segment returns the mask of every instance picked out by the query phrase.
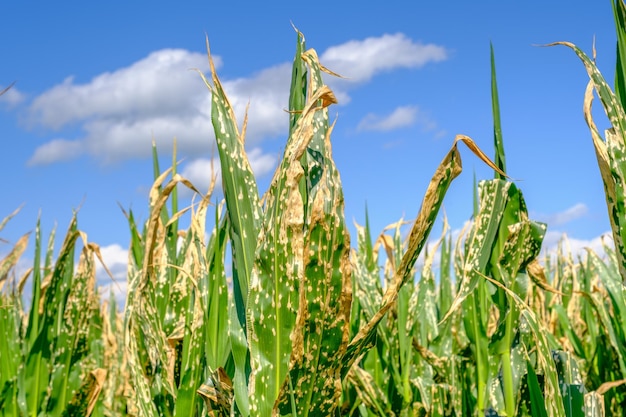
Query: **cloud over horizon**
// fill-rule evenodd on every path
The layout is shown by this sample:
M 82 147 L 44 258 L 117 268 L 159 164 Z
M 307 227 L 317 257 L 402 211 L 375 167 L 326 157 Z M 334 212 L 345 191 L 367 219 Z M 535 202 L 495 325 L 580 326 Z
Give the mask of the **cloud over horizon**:
M 111 273 L 113 279 L 109 276 L 100 262 L 96 262 L 96 279 L 102 299 L 108 299 L 108 294 L 113 293 L 119 308 L 125 304 L 127 285 L 128 261 L 128 250 L 117 244 L 112 244 L 99 248 L 105 264 Z

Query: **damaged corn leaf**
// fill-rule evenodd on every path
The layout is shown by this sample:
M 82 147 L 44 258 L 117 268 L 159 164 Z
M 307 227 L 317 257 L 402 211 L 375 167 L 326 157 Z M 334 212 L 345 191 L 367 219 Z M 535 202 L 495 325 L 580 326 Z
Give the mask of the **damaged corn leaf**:
M 91 415 L 98 397 L 106 371 L 100 368 L 103 362 L 102 320 L 95 283 L 95 253 L 99 252 L 97 245 L 87 242 L 86 235 L 77 229 L 76 215 L 74 215 L 56 261 L 52 261 L 52 235 L 43 271 L 38 267 L 41 254 L 41 233 L 38 221 L 35 242 L 34 278 L 30 314 L 25 312 L 16 288 L 9 290 L 15 295 L 6 299 L 4 293 L 0 292 L 0 331 L 6 339 L 0 343 L 0 414 L 10 416 L 27 415 Z M 77 265 L 75 255 L 78 242 L 82 239 L 83 246 Z M 78 414 L 71 414 L 76 410 L 77 398 L 82 399 Z M 11 300 L 11 304 L 3 304 L 7 300 Z M 41 280 L 42 271 L 45 278 Z
M 562 45 L 571 48 L 581 60 L 590 79 L 585 95 L 584 104 L 584 114 L 591 133 L 601 175 L 604 185 L 608 212 L 614 239 L 620 272 L 623 281 L 626 282 L 626 210 L 623 205 L 626 198 L 626 116 L 624 108 L 600 72 L 594 61 L 575 45 L 568 42 L 557 42 L 548 45 Z M 593 120 L 591 109 L 593 98 L 593 88 L 597 92 L 612 127 L 606 131 L 604 140 Z
M 304 243 L 303 258 L 304 273 L 299 286 L 299 299 L 295 327 L 291 336 L 292 347 L 288 379 L 283 385 L 279 399 L 280 415 L 290 414 L 293 400 L 296 415 L 332 415 L 340 402 L 341 392 L 341 379 L 339 363 L 348 343 L 351 295 L 349 252 L 350 243 L 344 216 L 343 195 L 339 174 L 332 160 L 330 138 L 332 127 L 329 127 L 327 105 L 335 101 L 331 93 L 322 97 L 316 102 L 312 120 L 307 121 L 312 125 L 312 136 L 302 160 L 306 181 L 305 190 L 307 203 L 303 239 Z M 308 97 L 316 98 L 319 90 L 324 90 L 317 55 L 313 49 L 302 55 L 310 70 Z M 300 121 L 306 121 L 308 114 L 305 110 Z M 294 135 L 305 133 L 301 129 L 295 128 Z M 298 388 L 292 393 L 292 387 Z
M 497 234 L 509 195 L 509 188 L 514 184 L 504 180 L 480 181 L 478 188 L 479 196 L 479 210 L 474 221 L 474 225 L 465 243 L 466 248 L 461 281 L 455 298 L 450 308 L 442 320 L 445 321 L 461 304 L 468 295 L 472 293 L 478 284 L 481 276 L 485 274 L 497 236 Z
M 55 365 L 51 374 L 49 384 L 52 393 L 48 399 L 46 410 L 51 415 L 60 415 L 70 409 L 72 397 L 82 397 L 86 400 L 97 395 L 101 387 L 101 383 L 104 378 L 102 374 L 95 380 L 91 380 L 90 371 L 94 370 L 98 365 L 84 347 L 101 348 L 102 340 L 90 340 L 93 334 L 97 334 L 101 325 L 100 309 L 98 296 L 95 292 L 96 284 L 94 251 L 98 250 L 95 245 L 87 242 L 86 235 L 80 233 L 84 244 L 81 255 L 66 298 L 62 325 L 56 324 L 58 332 L 54 337 L 56 348 L 53 352 L 52 359 Z
M 500 171 L 495 165 L 477 146 L 469 137 L 458 134 L 451 149 L 437 168 L 434 175 L 429 184 L 418 215 L 410 231 L 407 248 L 398 267 L 395 271 L 391 284 L 386 290 L 382 300 L 381 307 L 365 326 L 361 328 L 349 344 L 344 361 L 344 375 L 360 354 L 371 347 L 376 328 L 384 316 L 395 303 L 400 289 L 413 275 L 413 267 L 428 237 L 443 201 L 445 195 L 451 183 L 462 172 L 461 158 L 458 149 L 458 142 L 462 141 L 473 153 L 494 170 Z
M 252 370 L 250 377 L 250 409 L 252 415 L 270 415 L 286 375 L 292 346 L 291 338 L 298 306 L 298 296 L 305 272 L 304 255 L 304 204 L 300 189 L 300 182 L 305 174 L 301 161 L 314 135 L 314 121 L 318 112 L 323 111 L 323 106 L 335 101 L 329 87 L 321 86 L 308 99 L 292 135 L 287 143 L 283 159 L 275 174 L 267 194 L 265 211 L 248 296 L 249 339 Z
M 220 367 L 209 375 L 208 379 L 198 388 L 197 392 L 205 402 L 209 416 L 214 417 L 227 417 L 231 415 L 232 400 L 233 394 L 233 385 L 231 380 L 228 376 L 224 369 Z
M 520 311 L 520 327 L 530 329 L 535 345 L 537 367 L 542 371 L 545 378 L 544 385 L 542 389 L 545 400 L 546 410 L 548 415 L 558 417 L 566 417 L 565 410 L 560 388 L 557 369 L 552 353 L 556 349 L 550 334 L 537 316 L 523 300 L 515 293 L 497 281 L 485 276 L 484 278 L 504 291 L 509 298 Z
M 130 397 L 130 408 L 138 408 L 141 415 L 169 415 L 174 411 L 180 377 L 180 348 L 189 342 L 198 327 L 198 315 L 193 313 L 193 304 L 190 308 L 188 292 L 192 286 L 187 275 L 178 273 L 176 265 L 184 265 L 175 252 L 171 252 L 167 246 L 170 239 L 168 233 L 172 232 L 178 239 L 177 220 L 185 210 L 175 213 L 170 217 L 164 209 L 168 200 L 174 193 L 179 183 L 200 194 L 189 181 L 176 174 L 163 186 L 172 169 L 168 169 L 156 178 L 150 193 L 150 213 L 143 239 L 134 251 L 142 256 L 141 267 L 129 261 L 128 290 L 125 312 L 125 342 L 132 389 Z M 185 323 L 190 321 L 191 317 L 197 317 L 196 321 L 183 330 Z M 181 252 L 185 253 L 190 244 L 182 242 Z M 168 312 L 167 316 L 160 316 L 160 311 Z M 184 383 L 181 399 L 185 399 Z M 188 271 L 192 267 L 186 264 Z M 199 344 L 196 338 L 195 346 Z
M 8 255 L 4 259 L 0 260 L 0 290 L 1 292 L 8 278 L 8 272 L 17 264 L 28 245 L 29 235 L 30 234 L 26 234 L 21 237 L 13 247 Z

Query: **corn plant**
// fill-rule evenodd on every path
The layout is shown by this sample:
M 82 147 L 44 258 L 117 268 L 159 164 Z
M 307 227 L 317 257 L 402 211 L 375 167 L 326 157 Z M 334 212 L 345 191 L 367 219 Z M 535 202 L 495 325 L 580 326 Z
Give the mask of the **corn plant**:
M 103 407 L 98 398 L 107 374 L 102 333 L 103 318 L 95 285 L 95 262 L 99 252 L 97 245 L 88 242 L 85 234 L 77 230 L 75 216 L 72 221 L 56 260 L 52 261 L 54 232 L 51 236 L 45 255 L 45 262 L 41 266 L 42 242 L 39 222 L 35 234 L 35 257 L 33 267 L 16 283 L 8 274 L 14 268 L 28 243 L 28 235 L 24 235 L 0 264 L 0 343 L 0 414 L 4 416 L 71 415 L 102 415 Z M 25 309 L 22 302 L 22 293 L 26 280 L 32 273 L 32 294 L 29 311 Z M 78 239 L 84 243 L 76 267 L 74 256 Z M 2 221 L 1 229 L 6 223 L 10 217 Z
M 155 181 L 150 194 L 150 215 L 141 234 L 131 211 L 127 215 L 131 237 L 128 277 L 129 283 L 124 322 L 124 347 L 130 379 L 127 393 L 129 414 L 134 415 L 199 415 L 207 413 L 203 398 L 210 395 L 204 385 L 212 383 L 213 371 L 226 364 L 230 356 L 227 315 L 228 298 L 227 283 L 223 267 L 225 252 L 225 219 L 219 220 L 219 206 L 215 211 L 216 222 L 212 233 L 205 242 L 206 223 L 210 205 L 210 192 L 193 207 L 189 229 L 179 230 L 178 221 L 189 209 L 178 210 L 177 184 L 185 185 L 198 192 L 189 182 L 176 173 L 175 153 L 172 168 L 160 173 L 157 155 L 154 147 Z M 171 204 L 169 210 L 166 204 L 169 200 Z
M 16 264 L 28 246 L 29 234 L 21 237 L 0 264 L 0 416 L 68 415 L 209 416 L 590 416 L 619 415 L 626 406 L 626 319 L 623 170 L 626 94 L 626 5 L 620 0 L 612 1 L 618 33 L 618 60 L 614 94 L 590 58 L 574 45 L 565 42 L 583 61 L 591 79 L 583 103 L 603 178 L 616 248 L 604 247 L 605 259 L 592 252 L 575 260 L 562 243 L 556 256 L 537 259 L 547 225 L 530 220 L 522 192 L 507 176 L 493 48 L 490 53 L 495 164 L 467 137 L 459 134 L 432 177 L 415 221 L 394 223 L 373 240 L 366 211 L 364 226 L 356 225 L 356 246 L 351 249 L 340 176 L 333 160 L 328 108 L 337 101 L 322 76 L 336 75 L 324 67 L 298 31 L 290 86 L 288 135 L 284 153 L 266 193 L 261 196 L 245 150 L 246 117 L 240 127 L 208 52 L 210 75 L 200 74 L 211 95 L 211 115 L 219 156 L 224 200 L 212 205 L 214 181 L 205 195 L 177 173 L 176 151 L 170 168 L 162 172 L 153 146 L 154 183 L 150 191 L 148 219 L 140 226 L 132 211 L 124 212 L 129 228 L 128 292 L 123 315 L 118 314 L 115 299 L 102 303 L 94 281 L 99 248 L 78 229 L 75 215 L 56 258 L 53 251 L 54 232 L 45 249 L 38 222 L 35 232 L 33 267 L 20 277 L 15 277 Z M 426 244 L 449 186 L 462 171 L 458 142 L 462 142 L 495 172 L 493 179 L 476 182 L 472 219 L 454 242 L 445 221 L 441 236 L 430 248 Z M 613 126 L 602 139 L 590 114 L 594 87 Z M 184 186 L 196 193 L 190 207 L 179 208 L 178 189 Z M 31 279 L 30 303 L 23 303 L 25 280 Z M 2 229 L 16 211 L 0 223 Z
M 605 191 L 608 212 L 614 240 L 617 249 L 616 254 L 622 279 L 626 282 L 626 231 L 624 202 L 626 197 L 626 187 L 624 163 L 626 152 L 626 34 L 626 7 L 623 0 L 611 0 L 614 14 L 617 33 L 617 60 L 615 78 L 615 93 L 610 87 L 595 63 L 595 48 L 593 60 L 574 44 L 567 42 L 557 42 L 549 45 L 563 45 L 572 49 L 581 60 L 590 79 L 585 92 L 584 103 L 584 116 L 590 130 Z M 594 96 L 594 89 L 598 95 L 612 127 L 606 131 L 603 139 L 593 119 L 591 109 Z
M 623 316 L 624 312 L 623 287 L 614 250 L 608 246 L 604 247 L 605 258 L 589 250 L 586 256 L 575 259 L 566 247 L 568 241 L 563 241 L 559 246 L 559 252 L 553 261 L 548 260 L 544 262 L 552 286 L 555 291 L 535 305 L 538 311 L 542 311 L 547 328 L 577 362 L 580 378 L 576 384 L 584 385 L 586 411 L 595 406 L 599 411 L 596 415 L 616 415 L 624 408 L 626 391 L 624 375 L 624 336 Z
M 537 258 L 546 226 L 529 220 L 522 193 L 504 174 L 506 166 L 500 120 L 493 48 L 491 54 L 495 158 L 498 169 L 494 179 L 478 183 L 471 227 L 461 233 L 453 252 L 451 239 L 444 234 L 435 246 L 440 248 L 439 280 L 434 279 L 432 265 L 433 254 L 426 254 L 424 264 L 415 283 L 410 282 L 400 290 L 397 303 L 378 328 L 376 344 L 348 374 L 344 412 L 350 415 L 516 415 L 547 416 L 608 415 L 621 407 L 621 349 L 619 320 L 606 309 L 621 309 L 621 286 L 617 287 L 606 269 L 611 262 L 604 263 L 593 253 L 586 262 L 586 280 L 574 277 L 573 263 L 561 252 L 553 265 L 547 258 L 542 267 Z M 393 236 L 381 234 L 373 245 L 367 221 L 365 227 L 357 226 L 358 245 L 353 257 L 356 298 L 353 307 L 353 321 L 360 322 L 373 314 L 405 249 L 398 223 L 392 226 Z M 379 276 L 379 250 L 385 248 L 386 257 L 382 282 Z M 457 284 L 450 278 L 453 264 Z M 604 288 L 598 294 L 593 288 Z M 606 330 L 598 327 L 603 322 Z
M 297 53 L 294 61 L 290 101 L 290 131 L 283 159 L 261 204 L 257 196 L 257 189 L 244 149 L 245 126 L 240 134 L 233 113 L 211 61 L 212 84 L 205 80 L 212 93 L 212 117 L 219 149 L 233 260 L 234 307 L 231 311 L 231 340 L 235 369 L 233 377 L 234 410 L 244 415 L 332 415 L 338 411 L 341 401 L 342 383 L 355 361 L 371 347 L 377 325 L 395 304 L 401 287 L 411 279 L 413 265 L 426 240 L 450 182 L 461 172 L 460 157 L 455 145 L 437 170 L 425 197 L 420 214 L 411 231 L 409 247 L 398 263 L 388 288 L 366 323 L 352 335 L 350 326 L 352 285 L 348 235 L 343 214 L 343 196 L 338 173 L 332 160 L 330 142 L 332 127 L 329 123 L 327 107 L 336 101 L 332 92 L 322 81 L 322 68 L 314 50 L 306 50 L 302 35 L 298 33 Z M 495 167 L 468 137 L 459 137 L 481 158 Z M 242 350 L 237 359 L 235 349 Z
M 412 278 L 412 268 L 427 238 L 449 184 L 462 171 L 456 143 L 433 176 L 418 217 L 411 230 L 409 248 L 398 261 L 387 289 L 362 327 L 351 328 L 352 268 L 349 257 L 350 242 L 343 211 L 343 196 L 339 175 L 332 159 L 327 106 L 337 102 L 332 92 L 323 82 L 321 73 L 325 70 L 312 49 L 306 51 L 303 36 L 298 32 L 291 87 L 289 135 L 283 158 L 262 200 L 244 148 L 246 120 L 240 132 L 232 109 L 215 70 L 210 54 L 211 82 L 201 74 L 212 95 L 212 117 L 220 159 L 225 204 L 223 213 L 217 212 L 214 231 L 208 244 L 203 243 L 204 217 L 209 198 L 203 197 L 197 213 L 193 213 L 189 231 L 178 231 L 177 184 L 191 185 L 173 170 L 158 174 L 150 195 L 150 215 L 142 234 L 129 214 L 132 237 L 129 291 L 125 314 L 125 342 L 132 384 L 129 401 L 133 410 L 141 415 L 197 415 L 208 411 L 214 415 L 266 416 L 271 415 L 334 415 L 340 411 L 343 383 L 355 362 L 372 346 L 378 324 L 395 304 L 402 286 Z M 232 281 L 229 291 L 224 274 L 226 238 L 231 243 Z M 468 137 L 458 136 L 477 156 L 496 168 Z M 171 196 L 171 215 L 165 205 Z M 198 401 L 197 391 L 205 402 Z

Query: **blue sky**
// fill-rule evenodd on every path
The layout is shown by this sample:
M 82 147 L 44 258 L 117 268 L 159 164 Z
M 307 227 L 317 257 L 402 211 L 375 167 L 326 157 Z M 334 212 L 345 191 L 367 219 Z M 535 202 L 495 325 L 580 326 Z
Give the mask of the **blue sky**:
M 152 174 L 150 154 L 153 138 L 167 167 L 174 136 L 178 142 L 181 172 L 205 190 L 214 138 L 209 117 L 209 93 L 193 67 L 208 71 L 204 35 L 208 35 L 219 74 L 240 118 L 248 100 L 250 108 L 247 145 L 261 188 L 268 183 L 285 141 L 287 96 L 296 37 L 291 22 L 304 33 L 308 46 L 316 49 L 324 65 L 347 79 L 327 79 L 340 101 L 329 113 L 337 119 L 332 146 L 345 190 L 347 220 L 363 223 L 366 202 L 375 232 L 403 216 L 413 219 L 436 166 L 448 151 L 456 134 L 470 135 L 489 156 L 493 154 L 490 84 L 489 42 L 494 44 L 508 172 L 523 190 L 532 218 L 549 223 L 548 245 L 566 232 L 578 246 L 597 244 L 598 237 L 609 230 L 602 186 L 588 129 L 582 117 L 582 101 L 587 78 L 582 65 L 571 51 L 563 47 L 542 48 L 535 45 L 564 40 L 573 42 L 589 52 L 595 35 L 599 66 L 612 83 L 615 61 L 615 32 L 610 1 L 440 2 L 410 2 L 391 0 L 368 4 L 361 2 L 221 2 L 127 2 L 111 1 L 101 4 L 67 1 L 63 5 L 47 2 L 9 2 L 3 5 L 3 22 L 0 26 L 0 88 L 16 80 L 16 86 L 0 99 L 0 161 L 5 173 L 0 209 L 0 219 L 24 203 L 23 209 L 0 233 L 0 254 L 6 253 L 22 234 L 33 230 L 40 213 L 45 236 L 56 223 L 62 235 L 74 210 L 79 207 L 79 225 L 121 272 L 129 235 L 119 204 L 144 220 Z M 465 149 L 461 149 L 465 170 L 446 196 L 445 209 L 453 229 L 461 227 L 472 211 L 472 176 L 491 178 L 493 174 Z M 598 126 L 607 127 L 601 111 Z

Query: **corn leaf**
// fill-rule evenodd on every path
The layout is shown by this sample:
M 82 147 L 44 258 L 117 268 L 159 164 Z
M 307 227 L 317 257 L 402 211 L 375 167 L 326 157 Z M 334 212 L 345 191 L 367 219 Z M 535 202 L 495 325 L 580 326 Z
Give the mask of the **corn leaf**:
M 428 187 L 418 216 L 414 223 L 409 235 L 408 246 L 400 264 L 396 270 L 391 284 L 387 289 L 383 297 L 382 304 L 378 311 L 350 342 L 344 361 L 344 374 L 358 356 L 372 345 L 372 339 L 376 331 L 376 327 L 390 308 L 394 305 L 400 289 L 412 276 L 412 270 L 416 260 L 428 237 L 440 208 L 448 188 L 453 180 L 459 175 L 462 170 L 460 154 L 457 147 L 459 141 L 465 143 L 472 151 L 476 155 L 493 169 L 498 169 L 468 136 L 458 135 L 451 149 L 437 168 L 433 177 Z
M 626 114 L 618 98 L 607 83 L 594 62 L 585 53 L 572 43 L 566 42 L 557 42 L 549 45 L 563 45 L 572 49 L 583 63 L 590 79 L 588 87 L 585 94 L 584 109 L 585 118 L 590 129 L 601 175 L 604 185 L 609 218 L 611 224 L 622 281 L 626 281 L 626 227 L 624 202 L 626 198 L 626 166 L 624 162 L 626 158 Z M 596 91 L 613 128 L 606 131 L 606 138 L 603 140 L 593 120 L 591 113 L 591 106 L 593 98 L 592 87 Z

